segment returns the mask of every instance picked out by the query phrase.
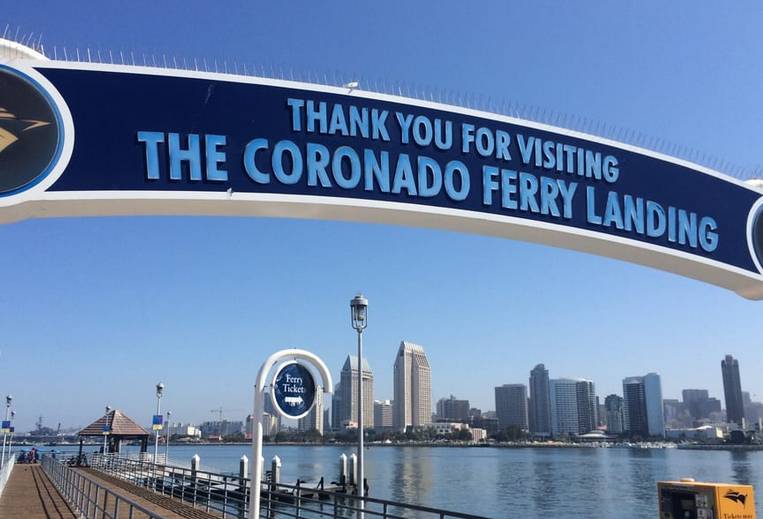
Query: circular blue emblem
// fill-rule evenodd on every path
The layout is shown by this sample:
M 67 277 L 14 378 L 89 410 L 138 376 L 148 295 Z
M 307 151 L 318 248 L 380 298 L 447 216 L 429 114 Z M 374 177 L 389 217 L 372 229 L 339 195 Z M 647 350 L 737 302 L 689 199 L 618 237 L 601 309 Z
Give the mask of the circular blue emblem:
M 56 164 L 63 148 L 63 125 L 61 116 L 50 95 L 33 79 L 25 74 L 8 67 L 0 66 L 0 197 L 9 196 L 26 190 L 37 184 L 47 176 Z
M 274 406 L 284 417 L 295 419 L 301 418 L 308 414 L 314 403 L 316 395 L 316 385 L 312 374 L 303 364 L 292 362 L 282 366 L 275 375 L 271 396 Z
M 754 252 L 760 265 L 763 265 L 763 205 L 760 205 L 753 219 L 752 227 L 751 231 L 752 235 L 752 241 Z

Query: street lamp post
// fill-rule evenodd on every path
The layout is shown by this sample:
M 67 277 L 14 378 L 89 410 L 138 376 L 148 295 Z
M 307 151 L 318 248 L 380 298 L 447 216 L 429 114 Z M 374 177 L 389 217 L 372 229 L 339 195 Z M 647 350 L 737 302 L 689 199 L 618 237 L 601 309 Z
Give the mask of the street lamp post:
M 165 436 L 165 464 L 168 464 L 168 456 L 170 436 L 170 421 L 171 411 L 167 411 L 166 416 L 167 414 L 166 428 L 167 426 L 167 432 Z
M 365 490 L 364 453 L 364 434 L 363 411 L 363 367 L 362 336 L 363 332 L 367 326 L 367 319 L 368 301 L 362 294 L 358 294 L 351 301 L 351 322 L 353 329 L 357 331 L 358 363 L 358 386 L 357 390 L 358 400 L 358 422 L 358 473 L 356 476 L 356 484 L 357 494 L 360 499 L 358 516 L 362 519 L 363 515 Z
M 5 459 L 6 445 L 8 433 L 3 433 L 3 440 L 2 451 L 0 455 L 0 467 L 4 466 Z M 6 399 L 6 405 L 5 416 L 4 420 L 7 422 L 9 420 L 11 401 L 12 403 L 12 396 L 7 394 Z
M 160 415 L 161 404 L 161 400 L 163 393 L 164 388 L 164 384 L 160 382 L 161 383 L 156 384 L 156 395 L 157 399 L 156 410 L 156 416 Z M 160 430 L 155 430 L 155 448 L 153 461 L 156 465 L 158 457 L 158 442 L 159 438 Z
M 109 419 L 109 415 L 111 408 L 108 404 L 105 408 L 105 419 L 103 431 L 104 436 L 104 440 L 103 453 L 104 455 L 108 454 L 108 436 L 110 432 L 110 429 L 108 421 Z
M 9 459 L 10 460 L 12 456 L 12 443 L 13 437 L 15 433 L 15 427 L 12 426 L 11 431 L 9 434 L 8 455 Z M 11 411 L 11 426 L 15 422 L 15 418 L 16 412 L 12 410 Z

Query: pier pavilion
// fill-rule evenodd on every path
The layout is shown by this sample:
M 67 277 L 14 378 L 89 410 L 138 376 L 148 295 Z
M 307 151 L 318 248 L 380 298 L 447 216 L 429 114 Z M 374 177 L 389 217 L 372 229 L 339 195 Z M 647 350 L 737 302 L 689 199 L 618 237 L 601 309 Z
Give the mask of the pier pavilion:
M 119 453 L 121 450 L 121 445 L 122 441 L 140 440 L 141 452 L 146 452 L 150 433 L 140 426 L 132 419 L 119 410 L 115 409 L 104 415 L 80 431 L 79 430 L 80 444 L 79 454 L 82 454 L 83 443 L 85 438 L 92 437 L 104 438 L 104 434 L 107 436 L 106 447 L 107 453 Z

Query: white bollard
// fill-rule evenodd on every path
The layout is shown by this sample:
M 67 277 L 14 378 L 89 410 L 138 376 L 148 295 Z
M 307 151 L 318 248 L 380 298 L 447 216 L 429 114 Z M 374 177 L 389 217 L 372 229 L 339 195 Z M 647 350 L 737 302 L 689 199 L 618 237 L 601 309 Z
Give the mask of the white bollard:
M 272 486 L 271 488 L 275 490 L 275 486 L 280 483 L 281 466 L 282 467 L 281 459 L 277 455 L 273 457 L 271 464 L 271 480 Z
M 356 483 L 358 465 L 357 464 L 357 456 L 354 452 L 350 457 L 350 478 L 349 485 L 355 485 Z
M 242 455 L 240 459 L 239 468 L 239 475 L 240 479 L 244 479 L 244 478 L 248 477 L 248 466 L 249 464 L 248 459 L 246 455 Z
M 199 469 L 200 465 L 200 458 L 198 454 L 195 454 L 191 459 L 191 464 L 192 478 L 196 479 L 196 473 Z
M 348 462 L 346 454 L 342 453 L 339 457 L 339 484 L 343 486 L 347 484 L 348 480 L 347 481 L 347 476 Z

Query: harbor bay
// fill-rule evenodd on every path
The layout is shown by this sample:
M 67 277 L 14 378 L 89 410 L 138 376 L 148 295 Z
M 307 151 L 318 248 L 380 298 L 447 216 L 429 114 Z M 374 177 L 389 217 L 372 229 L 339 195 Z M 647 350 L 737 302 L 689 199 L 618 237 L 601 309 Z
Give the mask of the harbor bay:
M 626 519 L 652 518 L 657 516 L 657 498 L 656 481 L 692 477 L 699 481 L 726 481 L 760 487 L 763 483 L 763 452 L 723 451 L 690 451 L 678 449 L 618 448 L 528 448 L 413 447 L 370 447 L 366 452 L 366 467 L 370 496 L 498 518 L 519 515 L 530 518 L 557 517 L 561 518 L 616 517 Z M 265 445 L 263 452 L 266 471 L 274 455 L 280 456 L 282 463 L 281 481 L 292 484 L 298 479 L 315 482 L 324 475 L 328 481 L 337 474 L 339 455 L 353 453 L 352 446 Z M 170 463 L 189 467 L 192 456 L 199 454 L 203 470 L 237 473 L 241 455 L 251 458 L 251 448 L 247 445 L 185 445 L 170 447 Z M 125 449 L 126 453 L 137 454 L 138 448 L 131 446 Z

